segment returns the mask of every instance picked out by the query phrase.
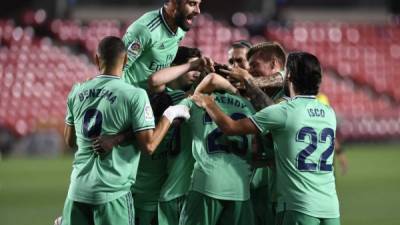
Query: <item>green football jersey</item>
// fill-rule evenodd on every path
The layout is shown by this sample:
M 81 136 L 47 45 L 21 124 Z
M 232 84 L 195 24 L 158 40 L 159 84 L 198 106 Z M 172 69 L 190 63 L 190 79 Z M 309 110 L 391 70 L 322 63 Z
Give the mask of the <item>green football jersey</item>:
M 157 71 L 166 67 L 169 67 L 176 55 L 180 41 L 184 38 L 185 33 L 180 27 L 175 34 L 171 29 L 170 29 L 165 20 L 163 13 L 163 9 L 151 11 L 145 14 L 129 26 L 123 38 L 128 54 L 128 61 L 124 69 L 123 79 L 128 83 L 142 88 L 147 89 L 147 81 L 150 75 Z
M 139 164 L 136 181 L 132 191 L 135 197 L 135 207 L 138 208 L 149 211 L 155 211 L 157 207 L 161 189 L 163 187 L 169 173 L 168 159 L 167 158 L 169 151 L 172 135 L 174 131 L 174 127 L 171 127 L 166 135 L 160 144 L 157 148 L 153 155 L 142 154 Z M 173 106 L 178 103 L 185 97 L 185 92 L 178 90 L 174 90 L 167 88 L 166 93 L 170 98 L 170 102 Z
M 152 155 L 144 154 L 141 155 L 135 184 L 133 186 L 132 192 L 134 195 L 135 207 L 148 211 L 156 211 L 161 187 L 165 180 L 166 176 L 166 164 L 167 150 L 164 143 L 160 143 L 156 150 Z
M 139 151 L 133 144 L 123 144 L 115 146 L 113 150 L 107 155 L 101 156 L 95 153 L 92 148 L 92 138 L 102 135 L 109 135 L 114 134 L 131 129 L 135 132 L 154 128 L 154 118 L 147 94 L 143 89 L 136 88 L 124 82 L 116 76 L 100 75 L 92 79 L 80 84 L 76 84 L 68 96 L 67 105 L 67 113 L 65 122 L 69 125 L 74 126 L 76 133 L 76 140 L 78 148 L 73 163 L 73 168 L 71 176 L 71 181 L 68 194 L 68 198 L 75 201 L 93 204 L 100 204 L 114 200 L 129 192 L 131 187 L 134 183 L 140 155 Z
M 269 194 L 271 196 L 267 199 L 273 202 L 276 202 L 275 179 L 276 176 L 274 168 L 256 168 L 253 174 L 251 182 L 251 188 L 255 189 L 266 186 L 268 186 Z M 269 159 L 274 159 L 274 146 L 271 139 L 264 136 L 261 139 L 261 145 L 266 158 Z M 283 87 L 271 98 L 277 103 L 283 101 L 285 97 Z M 279 71 L 284 80 L 286 75 L 285 71 Z
M 265 108 L 250 117 L 262 134 L 271 132 L 273 139 L 275 148 L 275 157 L 277 173 L 278 211 L 289 210 L 297 211 L 314 217 L 325 218 L 335 218 L 339 217 L 339 205 L 335 185 L 335 180 L 332 166 L 334 150 L 334 142 L 336 126 L 336 119 L 335 114 L 332 108 L 321 103 L 312 96 L 297 96 L 285 102 Z
M 164 140 L 168 143 L 168 148 L 169 152 L 167 158 L 167 177 L 161 189 L 159 201 L 169 201 L 184 195 L 188 192 L 191 179 L 191 175 L 193 170 L 194 160 L 191 149 L 192 139 L 190 127 L 187 123 L 179 124 L 179 127 L 173 127 L 170 131 L 170 136 Z M 168 88 L 165 90 L 170 97 L 173 105 L 177 104 L 186 97 L 185 91 Z
M 245 158 L 249 154 L 251 154 L 252 139 L 252 135 L 234 136 L 225 136 L 204 110 L 198 107 L 190 99 L 185 99 L 180 104 L 185 105 L 190 108 L 191 117 L 187 122 L 190 126 L 193 138 L 192 143 L 192 152 L 195 162 L 190 190 L 196 191 L 213 198 L 223 200 L 244 201 L 249 199 L 250 195 L 249 193 L 251 172 L 250 167 Z M 215 100 L 222 110 L 234 119 L 244 118 L 251 114 L 254 110 L 249 102 L 241 97 L 228 94 L 223 94 L 215 93 Z
M 192 171 L 193 173 L 194 160 L 191 149 L 192 147 L 192 137 L 191 132 L 190 125 L 186 123 L 182 123 L 179 128 L 176 128 L 179 136 L 178 140 L 172 140 L 175 141 L 180 141 L 179 152 L 169 152 L 167 160 L 167 171 L 168 175 L 166 180 L 162 187 L 160 195 L 160 201 L 169 201 L 184 195 L 188 192 L 190 184 Z

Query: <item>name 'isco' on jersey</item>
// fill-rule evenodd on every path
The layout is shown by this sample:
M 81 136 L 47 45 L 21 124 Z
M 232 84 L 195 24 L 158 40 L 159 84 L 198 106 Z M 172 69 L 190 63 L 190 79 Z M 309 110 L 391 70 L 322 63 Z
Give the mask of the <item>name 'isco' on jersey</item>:
M 339 211 L 339 205 L 336 190 L 333 169 L 334 145 L 336 126 L 336 117 L 332 108 L 319 102 L 314 96 L 297 96 L 289 100 L 263 109 L 252 116 L 250 118 L 263 135 L 271 131 L 275 148 L 275 157 L 277 172 L 277 180 L 278 202 L 277 211 L 292 210 L 300 212 L 314 217 L 323 218 L 336 218 L 340 216 Z
M 145 14 L 129 26 L 123 38 L 128 54 L 128 61 L 124 69 L 123 79 L 128 83 L 141 88 L 147 89 L 147 81 L 149 76 L 155 72 L 166 67 L 169 67 L 176 55 L 180 41 L 184 38 L 185 32 L 180 28 L 174 33 L 167 24 L 163 14 L 163 8 L 152 11 Z
M 154 128 L 154 118 L 148 97 L 144 89 L 136 88 L 124 82 L 115 76 L 100 75 L 95 78 L 74 86 L 68 97 L 67 106 L 67 112 L 65 123 L 75 128 L 76 137 L 76 141 L 78 148 L 74 156 L 73 167 L 68 194 L 68 198 L 74 201 L 82 202 L 92 204 L 102 204 L 116 199 L 129 192 L 132 185 L 134 184 L 140 156 L 139 149 L 131 144 L 127 144 L 115 146 L 109 154 L 100 156 L 93 151 L 92 146 L 92 139 L 100 135 L 105 135 L 116 134 L 129 129 L 135 132 Z

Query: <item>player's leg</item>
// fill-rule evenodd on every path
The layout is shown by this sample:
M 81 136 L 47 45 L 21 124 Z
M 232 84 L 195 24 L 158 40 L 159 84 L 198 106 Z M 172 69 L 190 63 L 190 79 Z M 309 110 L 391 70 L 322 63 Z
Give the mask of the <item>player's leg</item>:
M 248 201 L 223 201 L 223 204 L 224 208 L 222 213 L 218 221 L 218 225 L 254 225 L 254 214 L 252 204 L 250 200 L 246 200 Z
M 182 196 L 172 200 L 164 202 L 159 202 L 158 209 L 158 219 L 159 225 L 177 225 L 179 222 L 180 215 L 186 198 L 186 196 Z
M 286 211 L 282 211 L 278 213 L 276 225 L 320 225 L 320 219 L 315 217 L 310 216 L 296 211 L 288 210 Z
M 190 191 L 187 197 L 182 210 L 179 222 L 180 225 L 216 225 L 223 208 L 221 201 L 212 198 L 195 191 Z
M 134 208 L 133 199 L 131 193 L 129 193 L 119 198 L 101 205 L 95 205 L 94 215 L 95 225 L 108 225 L 119 224 L 134 225 L 134 213 L 135 215 Z
M 271 206 L 269 205 L 268 198 L 269 188 L 267 185 L 260 187 L 251 190 L 251 200 L 253 207 L 255 219 L 254 218 L 255 225 L 275 225 L 266 223 L 271 215 L 270 209 L 271 211 Z
M 266 225 L 275 225 L 276 223 L 276 202 L 272 202 L 268 201 L 267 206 L 267 213 L 265 219 L 266 217 Z
M 338 225 L 342 224 L 340 222 L 340 217 L 338 218 L 327 218 L 321 219 L 321 224 L 319 225 Z
M 146 210 L 139 208 L 135 207 L 135 225 L 146 225 L 157 224 L 157 211 L 152 211 Z
M 70 200 L 67 198 L 65 202 L 63 211 L 62 220 L 62 225 L 94 225 L 93 214 L 93 210 L 91 206 L 91 205 Z

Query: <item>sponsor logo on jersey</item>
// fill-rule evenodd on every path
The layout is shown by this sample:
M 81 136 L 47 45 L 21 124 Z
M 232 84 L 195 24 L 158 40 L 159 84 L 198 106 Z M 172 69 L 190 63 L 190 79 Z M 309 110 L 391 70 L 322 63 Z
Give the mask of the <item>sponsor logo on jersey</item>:
M 154 120 L 154 117 L 152 109 L 150 105 L 149 104 L 146 104 L 145 108 L 144 106 L 144 117 L 145 121 L 150 121 Z

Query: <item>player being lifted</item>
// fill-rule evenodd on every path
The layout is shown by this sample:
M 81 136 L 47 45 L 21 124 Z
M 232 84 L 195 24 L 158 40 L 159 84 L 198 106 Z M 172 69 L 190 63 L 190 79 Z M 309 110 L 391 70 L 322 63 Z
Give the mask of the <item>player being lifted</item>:
M 200 8 L 201 0 L 166 0 L 164 5 L 161 9 L 152 11 L 145 14 L 130 25 L 127 30 L 123 38 L 125 44 L 128 52 L 128 61 L 124 71 L 123 79 L 128 83 L 146 89 L 147 91 L 147 80 L 153 73 L 161 69 L 169 66 L 175 57 L 180 41 L 184 38 L 185 32 L 189 30 L 193 24 L 193 19 L 200 14 Z
M 127 59 L 125 48 L 122 40 L 116 37 L 106 37 L 99 44 L 96 61 L 101 74 L 85 82 L 74 85 L 68 97 L 67 104 L 66 126 L 64 134 L 66 143 L 71 147 L 77 145 L 78 149 L 75 155 L 68 194 L 64 207 L 62 224 L 66 225 L 99 224 L 133 224 L 133 200 L 129 190 L 135 181 L 136 172 L 141 151 L 151 154 L 165 135 L 174 117 L 190 117 L 186 108 L 170 107 L 166 111 L 154 130 L 154 119 L 147 95 L 145 91 L 127 84 L 119 79 Z M 126 130 L 131 130 L 133 134 L 132 142 L 125 143 L 115 146 L 115 150 L 107 154 L 96 154 L 92 148 L 92 139 L 102 134 L 114 134 Z
M 148 90 L 147 81 L 152 74 L 159 70 L 169 66 L 175 57 L 180 41 L 184 38 L 185 32 L 191 28 L 195 17 L 200 14 L 200 8 L 201 0 L 166 0 L 162 8 L 147 13 L 131 24 L 124 35 L 123 40 L 128 52 L 128 61 L 124 71 L 123 80 L 132 85 Z M 161 146 L 152 157 L 144 157 L 140 159 L 138 174 L 138 180 L 133 190 L 133 194 L 137 193 L 138 198 L 136 202 L 138 225 L 147 225 L 155 218 L 156 214 L 157 204 L 159 189 L 163 179 L 165 179 L 166 154 L 166 150 Z M 150 96 L 151 101 L 153 102 L 153 96 Z
M 235 121 L 221 111 L 212 96 L 198 95 L 192 97 L 197 104 L 206 109 L 211 118 L 216 122 L 223 133 L 227 135 L 264 134 L 271 131 L 275 147 L 275 157 L 277 172 L 277 190 L 279 195 L 277 209 L 278 213 L 277 224 L 306 224 L 310 225 L 319 224 L 335 225 L 340 224 L 339 204 L 336 192 L 332 163 L 333 159 L 336 124 L 336 118 L 333 109 L 319 102 L 315 97 L 318 93 L 321 80 L 321 69 L 318 59 L 313 55 L 303 52 L 289 53 L 286 66 L 287 74 L 285 81 L 285 91 L 292 98 L 288 101 L 265 108 L 250 117 Z

